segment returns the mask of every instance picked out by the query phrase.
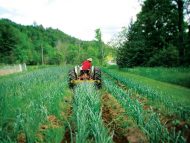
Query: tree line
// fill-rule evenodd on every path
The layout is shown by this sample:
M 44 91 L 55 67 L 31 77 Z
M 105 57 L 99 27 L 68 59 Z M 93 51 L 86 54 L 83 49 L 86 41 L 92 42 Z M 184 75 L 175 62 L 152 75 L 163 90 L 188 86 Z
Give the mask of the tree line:
M 24 26 L 13 22 L 7 19 L 0 19 L 0 63 L 9 64 L 21 63 L 25 63 L 29 65 L 44 64 L 78 64 L 87 58 L 92 57 L 94 64 L 98 65 L 102 62 L 102 58 L 100 58 L 102 54 L 102 50 L 100 45 L 104 48 L 104 52 L 105 56 L 111 52 L 111 50 L 109 46 L 103 43 L 104 42 L 99 40 L 87 41 L 83 41 L 79 39 L 70 36 L 66 34 L 58 29 L 49 28 L 45 28 L 41 25 L 34 24 L 29 26 Z
M 134 23 L 132 20 L 130 25 L 122 30 L 116 40 L 117 46 L 117 64 L 121 67 L 148 66 L 164 66 L 168 67 L 179 66 L 190 66 L 190 23 L 189 19 L 190 9 L 190 2 L 185 0 L 145 0 L 143 2 L 141 12 L 137 15 L 137 19 Z

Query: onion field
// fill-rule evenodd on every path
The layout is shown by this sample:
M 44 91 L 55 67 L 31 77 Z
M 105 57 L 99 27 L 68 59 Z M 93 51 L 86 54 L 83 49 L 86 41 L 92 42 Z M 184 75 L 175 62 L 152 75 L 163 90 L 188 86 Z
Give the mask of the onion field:
M 98 89 L 91 83 L 80 83 L 73 89 L 69 89 L 68 82 L 68 72 L 70 68 L 68 66 L 48 67 L 0 77 L 0 142 L 5 143 L 94 143 L 144 143 L 158 143 L 162 142 L 166 143 L 186 143 L 190 142 L 190 89 L 187 87 L 153 79 L 146 76 L 133 74 L 132 71 L 114 69 L 102 68 L 102 89 Z

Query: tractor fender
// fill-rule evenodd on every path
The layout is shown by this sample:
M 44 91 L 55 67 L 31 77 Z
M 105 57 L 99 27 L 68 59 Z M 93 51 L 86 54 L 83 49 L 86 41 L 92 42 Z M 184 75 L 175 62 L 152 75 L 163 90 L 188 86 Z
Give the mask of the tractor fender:
M 76 76 L 77 74 L 77 79 L 80 75 L 80 68 L 78 64 L 77 67 L 76 65 L 74 69 L 75 71 Z
M 92 77 L 93 77 L 94 73 L 94 65 L 93 67 L 92 65 L 91 70 L 90 72 Z

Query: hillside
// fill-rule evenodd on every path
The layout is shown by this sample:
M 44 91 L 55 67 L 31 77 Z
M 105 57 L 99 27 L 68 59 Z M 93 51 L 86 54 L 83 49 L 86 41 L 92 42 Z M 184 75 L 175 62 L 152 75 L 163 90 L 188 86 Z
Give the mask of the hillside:
M 7 19 L 0 19 L 0 59 L 1 63 L 9 64 L 18 63 L 22 63 L 24 62 L 30 65 L 41 64 L 78 64 L 86 58 L 91 57 L 94 59 L 94 64 L 99 64 L 99 56 L 100 50 L 98 46 L 98 42 L 94 40 L 95 41 L 83 41 L 79 39 L 73 37 L 63 32 L 58 29 L 49 28 L 45 28 L 41 25 L 36 25 L 36 24 L 28 26 L 21 25 L 13 22 Z M 105 56 L 112 51 L 106 44 L 102 43 L 104 48 L 104 52 Z

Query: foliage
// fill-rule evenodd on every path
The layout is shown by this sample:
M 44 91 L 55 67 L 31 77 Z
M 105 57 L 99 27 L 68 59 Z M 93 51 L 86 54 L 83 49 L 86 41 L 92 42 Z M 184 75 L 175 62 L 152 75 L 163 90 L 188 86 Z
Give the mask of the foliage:
M 100 60 L 101 65 L 102 65 L 104 58 L 104 49 L 102 41 L 102 36 L 101 31 L 99 28 L 95 30 L 95 35 L 96 33 L 95 38 L 96 38 L 99 51 L 99 56 L 98 56 Z
M 158 51 L 158 53 L 155 53 L 149 60 L 147 64 L 147 65 L 151 67 L 160 66 L 168 67 L 172 66 L 173 67 L 177 64 L 179 60 L 178 55 L 179 55 L 178 52 L 177 48 L 172 45 L 167 45 L 169 46 Z M 163 60 L 160 60 L 161 59 Z
M 171 0 L 147 0 L 143 2 L 143 3 L 141 12 L 137 15 L 137 20 L 131 23 L 128 28 L 122 30 L 127 34 L 123 34 L 126 38 L 123 44 L 122 43 L 118 49 L 117 62 L 120 67 L 147 66 L 170 66 L 170 67 L 174 66 L 183 65 L 188 65 L 189 63 L 187 58 L 189 53 L 189 48 L 184 48 L 188 46 L 187 40 L 187 30 L 186 32 L 187 27 L 183 27 L 183 18 L 181 22 L 178 17 L 179 17 L 179 10 L 177 5 Z M 183 28 L 182 32 L 178 29 Z M 186 61 L 181 62 L 184 58 Z M 182 27 L 178 27 L 181 23 Z M 184 54 L 182 51 L 185 49 Z M 182 40 L 178 40 L 182 38 Z
M 59 30 L 50 28 L 45 28 L 41 25 L 37 25 L 37 24 L 29 26 L 25 26 L 17 24 L 7 19 L 0 19 L 0 59 L 1 63 L 6 63 L 12 64 L 16 63 L 24 62 L 30 65 L 43 64 L 80 64 L 84 60 L 92 56 L 94 64 L 99 64 L 101 60 L 99 55 L 100 49 L 99 45 L 98 45 L 97 41 L 83 41 L 70 36 Z M 108 53 L 104 54 L 108 54 L 110 50 L 109 46 L 105 45 L 101 40 L 101 45 L 107 49 Z

